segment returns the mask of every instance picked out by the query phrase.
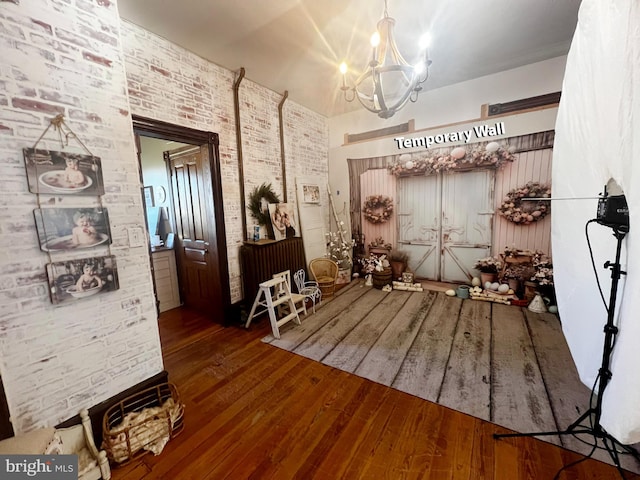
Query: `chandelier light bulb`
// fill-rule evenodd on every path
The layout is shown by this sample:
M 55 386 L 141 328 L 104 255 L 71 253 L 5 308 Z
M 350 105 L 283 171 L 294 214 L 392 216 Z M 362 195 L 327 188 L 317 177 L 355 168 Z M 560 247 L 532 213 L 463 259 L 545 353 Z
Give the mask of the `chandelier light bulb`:
M 370 41 L 372 47 L 376 48 L 380 43 L 380 35 L 378 31 L 376 31 L 376 32 L 372 34 Z
M 419 47 L 422 51 L 426 49 L 430 46 L 431 42 L 431 37 L 429 33 L 425 33 L 420 37 L 419 42 Z
M 370 38 L 370 42 L 372 49 L 364 71 L 351 83 L 347 84 L 346 77 L 346 64 L 339 66 L 342 73 L 342 84 L 341 89 L 347 102 L 357 99 L 364 108 L 384 119 L 390 118 L 409 101 L 416 102 L 419 94 L 423 89 L 422 85 L 429 77 L 429 71 L 431 63 L 427 50 L 430 40 L 429 34 L 423 35 L 420 40 L 420 62 L 415 65 L 406 61 L 400 52 L 395 42 L 393 31 L 396 23 L 394 18 L 388 15 L 385 1 L 384 14 L 377 24 L 376 30 Z
M 339 67 L 339 69 L 340 73 L 344 75 L 345 74 L 347 73 L 348 69 L 346 62 L 342 62 Z

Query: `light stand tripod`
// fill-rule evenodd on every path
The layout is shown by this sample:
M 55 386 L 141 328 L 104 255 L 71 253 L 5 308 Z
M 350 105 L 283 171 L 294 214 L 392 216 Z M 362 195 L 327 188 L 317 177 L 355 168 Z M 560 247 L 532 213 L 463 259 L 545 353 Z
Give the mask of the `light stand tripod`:
M 610 360 L 615 339 L 618 329 L 614 324 L 615 307 L 619 280 L 621 274 L 627 274 L 620 269 L 620 258 L 622 241 L 628 231 L 628 227 L 622 226 L 612 226 L 617 241 L 616 256 L 614 264 L 608 261 L 604 264 L 604 268 L 611 268 L 611 276 L 612 280 L 610 294 L 607 322 L 604 328 L 605 336 L 601 368 L 599 370 L 596 406 L 592 406 L 565 430 L 561 431 L 523 433 L 505 434 L 493 434 L 494 438 L 547 436 L 554 435 L 565 435 L 588 434 L 592 435 L 596 442 L 600 440 L 611 457 L 623 480 L 625 479 L 624 472 L 620 463 L 619 453 L 632 455 L 640 463 L 640 454 L 634 448 L 622 444 L 604 430 L 600 423 L 602 408 L 603 394 L 612 375 L 610 368 Z M 588 427 L 580 424 L 590 418 L 590 424 Z M 587 458 L 593 454 L 594 449 Z M 618 448 L 622 449 L 621 453 Z

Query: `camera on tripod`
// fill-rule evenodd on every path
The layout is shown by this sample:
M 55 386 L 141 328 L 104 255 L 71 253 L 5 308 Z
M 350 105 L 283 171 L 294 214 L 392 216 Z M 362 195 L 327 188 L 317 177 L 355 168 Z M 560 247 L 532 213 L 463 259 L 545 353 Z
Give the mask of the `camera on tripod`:
M 629 211 L 625 195 L 619 195 L 609 196 L 605 185 L 604 193 L 598 201 L 596 220 L 599 224 L 625 232 L 629 232 Z

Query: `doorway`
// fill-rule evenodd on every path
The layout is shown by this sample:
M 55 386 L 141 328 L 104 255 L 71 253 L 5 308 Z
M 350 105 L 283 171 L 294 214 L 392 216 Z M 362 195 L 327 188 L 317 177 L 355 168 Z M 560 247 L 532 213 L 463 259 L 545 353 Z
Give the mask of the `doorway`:
M 472 277 L 473 265 L 476 259 L 490 255 L 492 239 L 494 171 L 489 169 L 424 176 L 412 176 L 399 179 L 399 203 L 401 207 L 398 217 L 399 221 L 398 246 L 409 254 L 409 264 L 417 277 L 432 280 L 448 282 L 468 282 Z
M 178 287 L 181 301 L 185 307 L 195 310 L 220 323 L 224 323 L 224 313 L 230 304 L 230 295 L 225 228 L 217 134 L 183 127 L 133 115 L 133 122 L 144 198 L 149 198 L 154 185 L 145 185 L 142 173 L 142 137 L 178 143 L 168 143 L 163 153 L 167 183 L 162 194 L 167 196 L 167 210 L 172 235 L 164 235 L 159 229 L 149 234 L 160 236 L 175 253 Z M 158 297 L 158 286 L 154 275 L 154 291 Z M 157 221 L 161 223 L 165 220 L 161 214 Z M 148 254 L 152 255 L 151 244 Z

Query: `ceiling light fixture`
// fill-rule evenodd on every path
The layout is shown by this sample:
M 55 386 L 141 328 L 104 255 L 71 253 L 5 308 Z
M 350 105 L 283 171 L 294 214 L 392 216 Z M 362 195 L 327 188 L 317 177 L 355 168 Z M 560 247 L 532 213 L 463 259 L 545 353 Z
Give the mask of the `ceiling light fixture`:
M 344 61 L 339 67 L 342 74 L 342 90 L 346 101 L 351 103 L 356 97 L 365 108 L 383 118 L 390 118 L 410 100 L 415 103 L 424 82 L 428 79 L 431 62 L 428 56 L 429 37 L 427 33 L 421 37 L 419 44 L 421 59 L 415 66 L 408 63 L 399 52 L 394 39 L 393 30 L 395 23 L 395 19 L 389 16 L 387 10 L 387 0 L 385 0 L 384 13 L 377 25 L 377 31 L 371 36 L 372 55 L 367 68 L 352 86 L 348 85 L 346 76 L 348 68 Z

